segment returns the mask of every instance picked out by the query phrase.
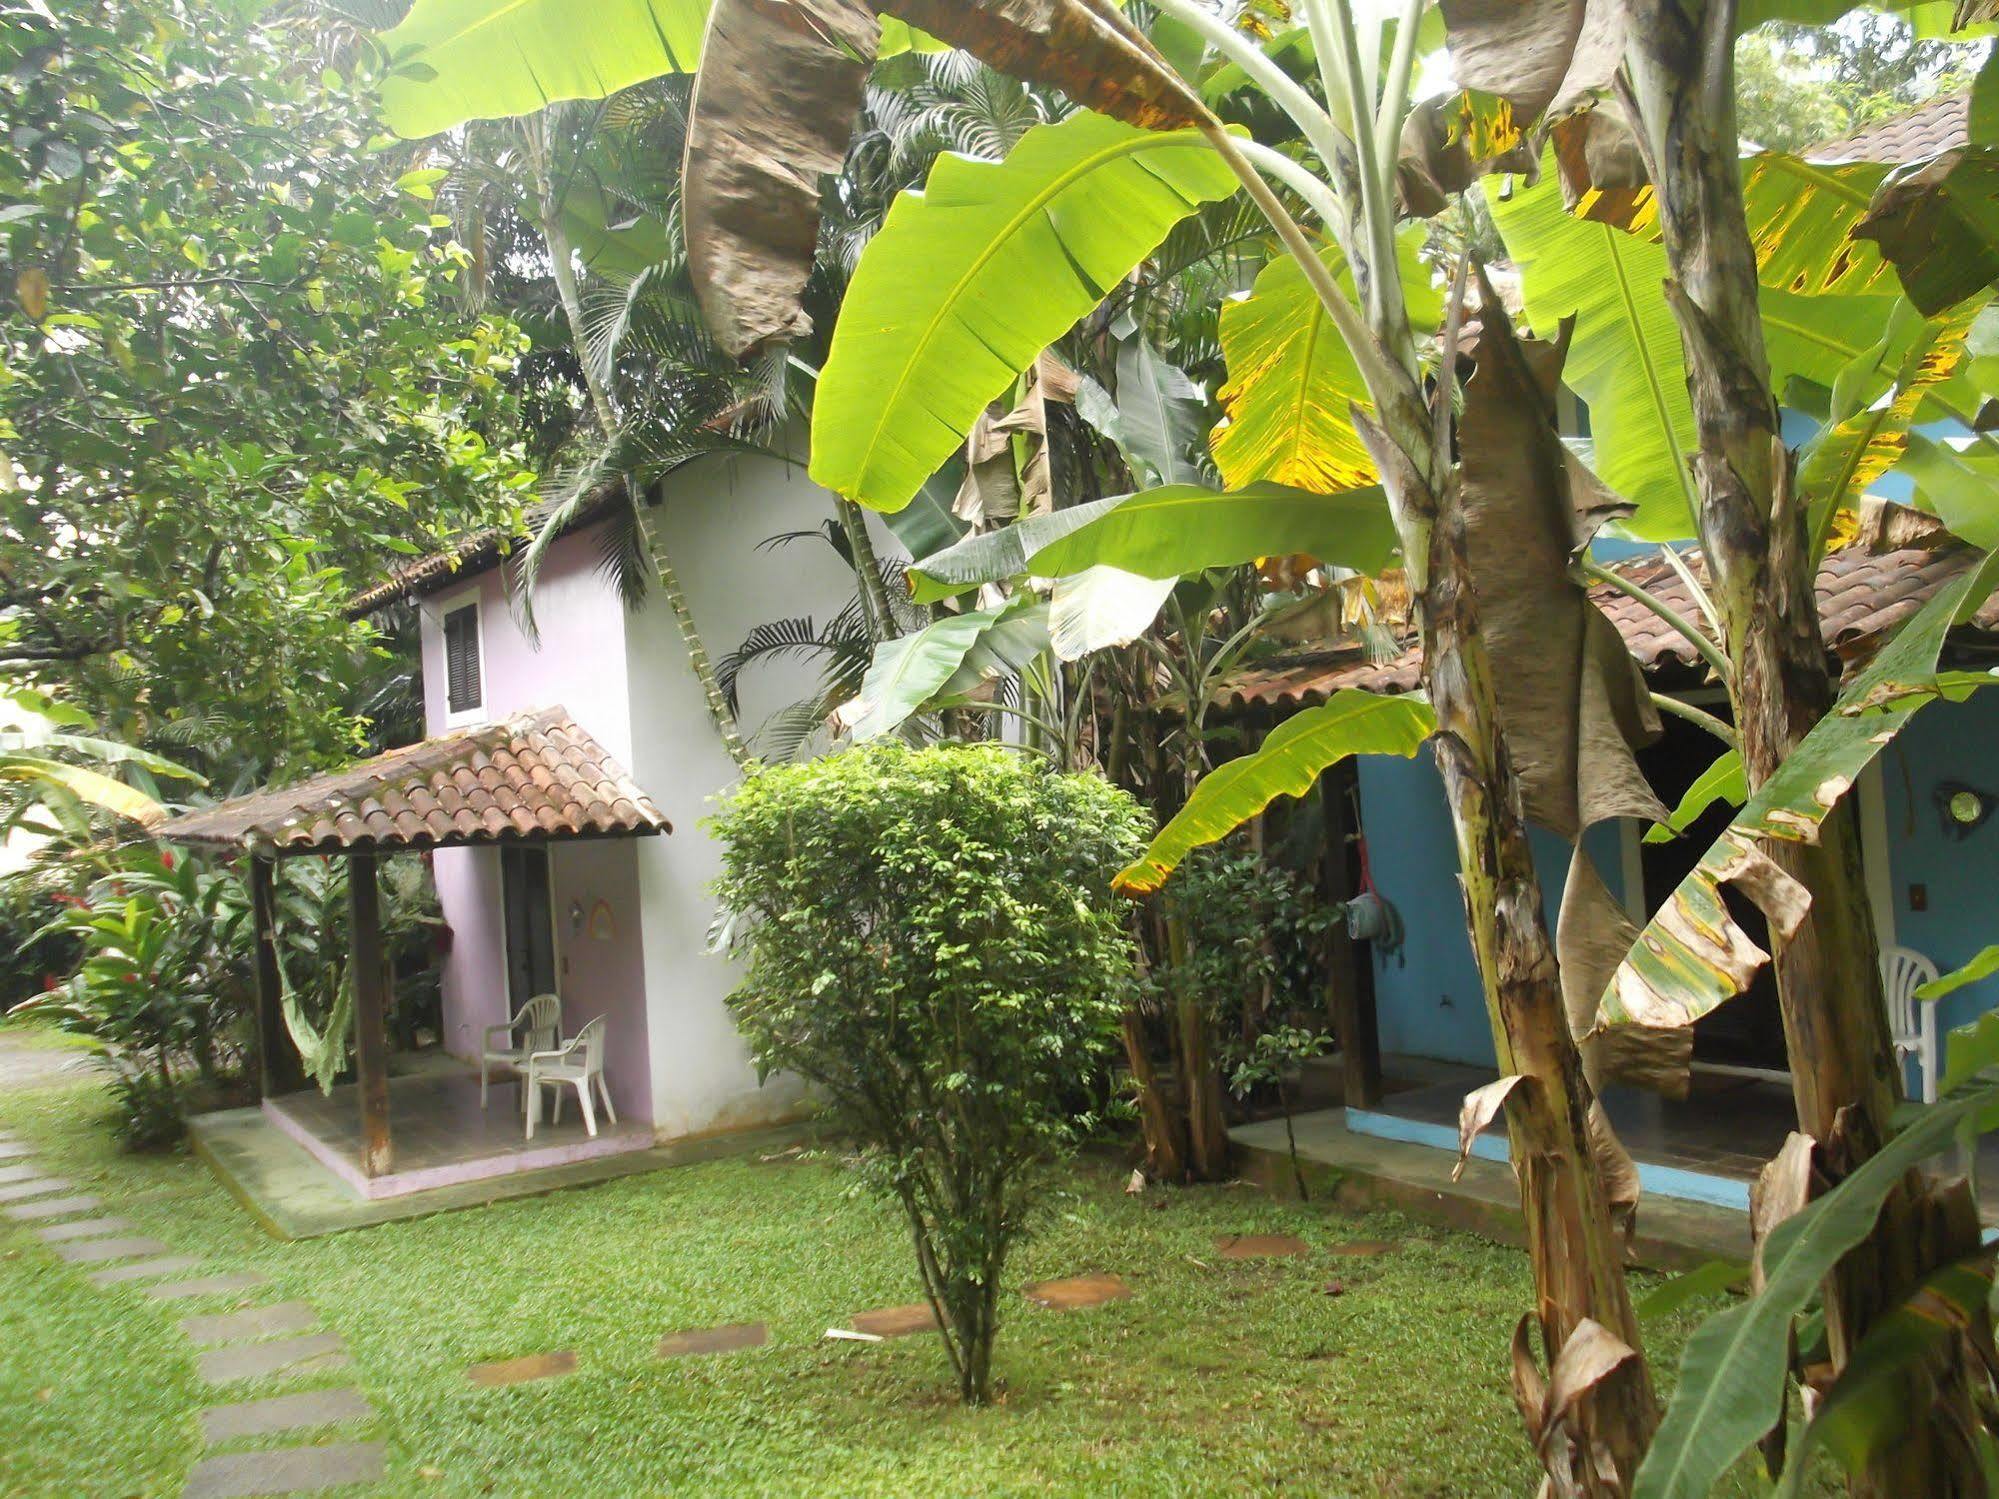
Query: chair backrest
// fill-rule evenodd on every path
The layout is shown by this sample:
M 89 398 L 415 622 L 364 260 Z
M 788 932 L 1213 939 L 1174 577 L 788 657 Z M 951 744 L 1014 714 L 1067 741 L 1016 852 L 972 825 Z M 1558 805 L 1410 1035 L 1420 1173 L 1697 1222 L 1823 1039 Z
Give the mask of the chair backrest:
M 583 1063 L 586 1074 L 602 1072 L 602 1056 L 605 1033 L 605 1017 L 600 1015 L 587 1022 L 575 1039 L 580 1043 L 583 1054 Z
M 1921 954 L 1907 948 L 1893 946 L 1882 948 L 1880 956 L 1888 1016 L 1894 1037 L 1899 1041 L 1913 1040 L 1921 1035 L 1921 1016 L 1917 1007 L 1925 1002 L 1915 999 L 1915 990 L 1921 985 L 1937 978 L 1938 971 L 1934 963 Z
M 515 1018 L 514 1027 L 522 1033 L 526 1049 L 531 1051 L 552 1050 L 560 1046 L 561 1000 L 551 992 L 530 997 Z

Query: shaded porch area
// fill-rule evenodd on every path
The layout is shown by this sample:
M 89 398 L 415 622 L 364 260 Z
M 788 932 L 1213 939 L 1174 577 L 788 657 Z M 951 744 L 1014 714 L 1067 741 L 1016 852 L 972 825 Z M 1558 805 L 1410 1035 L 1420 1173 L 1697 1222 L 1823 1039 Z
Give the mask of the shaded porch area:
M 1620 1139 L 1637 1164 L 1643 1194 L 1639 1209 L 1640 1258 L 1653 1265 L 1683 1264 L 1688 1254 L 1742 1258 L 1748 1251 L 1747 1213 L 1750 1186 L 1795 1126 L 1795 1107 L 1787 1080 L 1697 1065 L 1688 1097 L 1678 1101 L 1624 1087 L 1608 1089 L 1603 1100 Z M 1387 1080 L 1380 1095 L 1364 1106 L 1314 1109 L 1293 1117 L 1301 1160 L 1351 1177 L 1355 1202 L 1400 1206 L 1418 1215 L 1508 1238 L 1519 1214 L 1504 1130 L 1497 1124 L 1476 1139 L 1464 1176 L 1453 1181 L 1460 1107 L 1466 1094 L 1494 1079 L 1492 1072 L 1457 1064 L 1391 1054 L 1383 1059 Z M 1266 1119 L 1232 1129 L 1231 1140 L 1252 1154 L 1251 1173 L 1281 1188 L 1290 1172 L 1282 1119 Z M 1977 1178 L 1981 1213 L 1988 1225 L 1999 1225 L 1999 1133 L 1979 1141 Z
M 265 1100 L 261 1108 L 272 1124 L 360 1194 L 370 1198 L 396 1197 L 507 1174 L 549 1169 L 650 1147 L 654 1141 L 651 1123 L 626 1117 L 615 1123 L 600 1119 L 592 1137 L 571 1101 L 560 1123 L 543 1118 L 532 1140 L 524 1138 L 519 1080 L 493 1081 L 488 1102 L 482 1107 L 477 1074 L 441 1071 L 392 1079 L 387 1093 L 393 1130 L 393 1171 L 369 1177 L 360 1084 L 338 1084 L 329 1094 L 308 1090 Z
M 378 861 L 442 849 L 495 848 L 545 864 L 553 844 L 662 835 L 671 829 L 655 805 L 562 709 L 554 707 L 424 741 L 282 790 L 260 792 L 183 816 L 161 830 L 168 841 L 232 849 L 248 860 L 256 936 L 257 1044 L 263 1124 L 349 1197 L 371 1200 L 407 1198 L 511 1176 L 564 1170 L 651 1147 L 650 1117 L 598 1118 L 594 1132 L 579 1115 L 572 1089 L 547 1088 L 533 1140 L 526 1138 L 519 1066 L 496 1065 L 483 1107 L 479 1074 L 460 1059 L 434 1053 L 390 1057 L 387 1021 L 394 982 L 383 946 Z M 327 1039 L 352 1055 L 341 1079 L 325 1091 L 307 1081 L 295 1000 L 291 1011 L 279 950 L 278 863 L 309 854 L 346 861 L 351 1036 Z M 603 1037 L 641 1059 L 646 1053 L 644 990 L 585 993 L 572 1013 L 553 963 L 554 935 L 545 882 L 538 903 L 506 914 L 515 929 L 534 919 L 538 960 L 517 983 L 557 997 L 562 1023 L 555 1046 L 578 1040 L 569 1060 L 602 1066 Z M 526 1035 L 505 1036 L 505 1024 L 529 994 L 495 994 L 506 1049 L 526 1050 Z M 553 1119 L 554 1093 L 570 1091 L 561 1123 Z

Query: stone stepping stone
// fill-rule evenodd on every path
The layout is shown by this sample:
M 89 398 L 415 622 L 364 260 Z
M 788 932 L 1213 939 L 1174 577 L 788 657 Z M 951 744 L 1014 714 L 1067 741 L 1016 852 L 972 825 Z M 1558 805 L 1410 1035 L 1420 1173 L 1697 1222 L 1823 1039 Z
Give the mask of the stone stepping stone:
M 471 1384 L 482 1387 L 505 1387 L 574 1373 L 578 1363 L 576 1352 L 564 1350 L 534 1354 L 508 1360 L 475 1364 L 466 1369 L 466 1377 Z
M 301 1374 L 348 1366 L 351 1361 L 338 1335 L 326 1332 L 227 1347 L 200 1355 L 196 1369 L 204 1383 L 219 1384 L 280 1373 Z
M 58 1177 L 39 1177 L 33 1180 L 16 1181 L 0 1186 L 0 1203 L 18 1202 L 50 1192 L 68 1188 L 74 1185 L 70 1180 Z
M 188 1255 L 172 1255 L 92 1272 L 87 1279 L 97 1286 L 112 1286 L 135 1280 L 152 1278 L 195 1268 L 201 1263 L 199 1257 Z
M 96 1263 L 110 1260 L 162 1255 L 171 1252 L 171 1246 L 159 1239 L 148 1237 L 116 1237 L 59 1244 L 53 1247 L 61 1258 L 71 1263 Z
M 8 1160 L 28 1157 L 32 1151 L 33 1147 L 24 1142 L 9 1139 L 0 1142 L 0 1160 Z
M 302 1299 L 229 1313 L 191 1316 L 183 1319 L 180 1325 L 185 1334 L 198 1345 L 210 1346 L 218 1344 L 249 1341 L 278 1335 L 307 1332 L 315 1327 L 317 1319 L 313 1307 Z
M 850 1321 L 854 1330 L 885 1338 L 892 1338 L 936 1330 L 938 1323 L 933 1308 L 926 1302 L 867 1310 L 853 1315 Z
M 767 1342 L 767 1324 L 756 1322 L 672 1333 L 662 1338 L 656 1349 L 656 1356 L 664 1358 L 725 1353 L 762 1346 Z
M 42 1169 L 38 1164 L 30 1160 L 17 1160 L 10 1164 L 0 1165 L 0 1184 L 7 1184 L 42 1178 Z
M 1330 1244 L 1324 1247 L 1327 1253 L 1339 1257 L 1368 1257 L 1394 1252 L 1399 1245 L 1388 1241 L 1356 1240 Z
M 1130 1298 L 1130 1286 L 1119 1276 L 1107 1274 L 1089 1274 L 1032 1284 L 1024 1288 L 1024 1294 L 1036 1304 L 1046 1308 L 1062 1310 L 1081 1309 Z
M 74 1221 L 38 1230 L 38 1235 L 44 1242 L 57 1243 L 78 1239 L 98 1237 L 130 1229 L 135 1226 L 130 1220 L 120 1217 L 108 1216 Z
M 154 1299 L 176 1299 L 235 1293 L 266 1285 L 266 1277 L 254 1271 L 235 1271 L 178 1281 L 146 1288 L 143 1294 Z
M 1287 1234 L 1218 1235 L 1214 1241 L 1219 1258 L 1230 1260 L 1244 1260 L 1301 1256 L 1309 1252 L 1309 1245 L 1299 1237 Z
M 281 1431 L 313 1428 L 369 1418 L 375 1409 L 357 1389 L 342 1387 L 274 1397 L 210 1408 L 200 1414 L 204 1439 L 209 1445 Z
M 277 1495 L 319 1490 L 338 1486 L 381 1482 L 385 1473 L 384 1446 L 379 1443 L 348 1443 L 224 1455 L 203 1459 L 188 1476 L 183 1499 L 235 1499 L 239 1496 Z
M 5 1208 L 5 1215 L 12 1221 L 32 1221 L 92 1210 L 103 1206 L 101 1199 L 93 1195 L 77 1195 L 56 1199 L 51 1199 Z

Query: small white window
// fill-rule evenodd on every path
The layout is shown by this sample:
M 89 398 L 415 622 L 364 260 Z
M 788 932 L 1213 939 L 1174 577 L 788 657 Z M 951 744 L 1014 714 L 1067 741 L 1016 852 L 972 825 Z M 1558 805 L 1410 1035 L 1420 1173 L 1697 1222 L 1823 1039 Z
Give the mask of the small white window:
M 474 602 L 447 610 L 443 618 L 443 636 L 447 710 L 451 716 L 479 712 L 483 702 L 478 604 Z

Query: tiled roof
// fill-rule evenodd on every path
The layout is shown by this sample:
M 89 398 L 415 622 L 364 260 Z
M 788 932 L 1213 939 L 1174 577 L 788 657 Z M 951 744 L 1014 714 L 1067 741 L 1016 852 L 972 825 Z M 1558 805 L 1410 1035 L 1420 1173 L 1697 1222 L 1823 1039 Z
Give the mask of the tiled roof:
M 1804 154 L 1814 162 L 1863 161 L 1898 165 L 1923 160 L 1968 143 L 1970 95 L 1968 90 L 1938 97 L 1909 113 L 1865 128 L 1838 139 L 1813 146 Z
M 1960 544 L 1934 550 L 1912 547 L 1876 554 L 1857 544 L 1827 555 L 1815 580 L 1821 626 L 1828 647 L 1849 663 L 1871 656 L 1887 632 L 1917 611 L 1937 589 L 1970 568 L 1980 553 Z M 1346 686 L 1381 692 L 1408 692 L 1420 684 L 1420 652 L 1413 643 L 1387 662 L 1371 663 L 1352 650 L 1300 654 L 1236 674 L 1221 689 L 1220 702 L 1233 707 L 1264 705 L 1309 706 Z M 1695 649 L 1647 607 L 1605 584 L 1590 590 L 1595 602 L 1617 627 L 1635 658 L 1648 673 L 1695 665 Z M 1686 586 L 1667 562 L 1652 557 L 1620 565 L 1615 569 L 1688 619 L 1699 618 Z M 1999 595 L 1992 597 L 1965 628 L 1975 633 L 1999 635 Z M 1705 582 L 1705 566 L 1697 552 L 1686 554 Z
M 640 836 L 671 832 L 667 819 L 612 758 L 558 706 L 423 741 L 283 789 L 262 791 L 183 815 L 156 830 L 164 841 L 228 845 L 268 854 L 378 852 L 600 836 Z
M 394 566 L 382 580 L 355 594 L 348 602 L 347 617 L 357 619 L 407 597 L 427 593 L 460 575 L 481 571 L 539 532 L 560 501 L 550 500 L 525 508 L 518 533 L 506 527 L 494 527 L 469 534 L 445 549 Z M 578 510 L 564 529 L 564 535 L 591 523 L 624 498 L 620 482 L 601 486 Z

